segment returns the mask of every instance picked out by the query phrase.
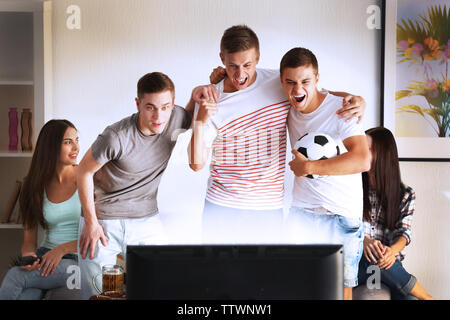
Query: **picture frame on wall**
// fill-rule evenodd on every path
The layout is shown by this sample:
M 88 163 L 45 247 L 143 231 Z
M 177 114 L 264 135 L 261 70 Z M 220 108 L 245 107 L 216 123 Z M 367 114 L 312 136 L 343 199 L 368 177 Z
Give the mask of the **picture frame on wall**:
M 447 0 L 384 0 L 384 57 L 383 61 L 384 71 L 382 82 L 383 101 L 381 111 L 381 125 L 391 130 L 395 137 L 400 160 L 407 161 L 450 161 L 450 81 L 448 77 L 450 61 L 450 6 Z

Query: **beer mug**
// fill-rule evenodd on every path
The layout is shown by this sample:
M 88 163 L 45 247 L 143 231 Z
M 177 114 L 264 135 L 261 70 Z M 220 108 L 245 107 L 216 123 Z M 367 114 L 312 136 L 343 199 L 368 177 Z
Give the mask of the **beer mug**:
M 123 294 L 124 275 L 124 271 L 122 267 L 118 265 L 114 265 L 110 264 L 111 265 L 104 265 L 102 268 L 102 273 L 97 275 L 93 277 L 92 282 L 95 289 L 99 294 L 110 296 L 122 296 Z M 97 287 L 96 280 L 98 276 L 102 276 L 102 291 Z

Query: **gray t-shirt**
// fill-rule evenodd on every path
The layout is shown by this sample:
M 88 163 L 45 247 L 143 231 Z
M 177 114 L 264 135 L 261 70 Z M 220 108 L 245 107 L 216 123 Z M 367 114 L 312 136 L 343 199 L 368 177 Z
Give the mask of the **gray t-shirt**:
M 149 136 L 145 136 L 138 127 L 138 112 L 107 127 L 97 138 L 92 147 L 92 155 L 97 162 L 106 164 L 94 175 L 95 206 L 98 219 L 116 219 L 139 218 L 150 216 L 158 213 L 157 200 L 157 192 L 162 174 L 167 166 L 170 156 L 175 145 L 178 134 L 190 127 L 191 117 L 183 107 L 175 106 L 163 133 Z

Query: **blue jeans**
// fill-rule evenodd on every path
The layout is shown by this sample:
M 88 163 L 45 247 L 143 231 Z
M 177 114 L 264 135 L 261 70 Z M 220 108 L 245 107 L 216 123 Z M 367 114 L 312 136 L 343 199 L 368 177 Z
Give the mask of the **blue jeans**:
M 380 269 L 380 278 L 381 282 L 385 284 L 390 288 L 392 300 L 417 300 L 417 298 L 409 294 L 417 281 L 415 277 L 407 272 L 402 265 L 400 261 L 397 260 L 389 270 L 384 269 Z M 359 266 L 358 280 L 360 284 L 365 284 L 370 276 L 374 273 L 372 272 L 367 272 L 368 267 L 376 264 L 368 261 L 363 255 L 360 261 Z
M 100 294 L 95 288 L 95 285 L 100 291 L 102 287 L 102 277 L 97 275 L 101 275 L 103 266 L 109 264 L 116 264 L 117 260 L 117 255 L 120 254 L 126 259 L 127 245 L 166 245 L 168 240 L 158 213 L 157 215 L 141 218 L 121 219 L 99 220 L 100 224 L 103 228 L 104 233 L 108 240 L 106 247 L 98 240 L 94 253 L 94 258 L 90 260 L 90 251 L 88 251 L 85 259 L 83 259 L 78 246 L 78 258 L 81 274 L 81 283 L 80 294 L 82 300 L 87 300 L 92 296 Z M 79 226 L 79 236 L 80 238 L 86 220 L 81 216 Z
M 356 287 L 358 284 L 358 266 L 363 250 L 363 226 L 361 218 L 350 218 L 332 213 L 321 207 L 311 209 L 305 208 L 291 207 L 288 217 L 285 224 L 285 232 L 288 236 L 289 242 L 299 244 L 342 244 L 344 253 L 344 287 Z
M 17 266 L 10 269 L 7 273 L 0 288 L 0 300 L 38 300 L 42 298 L 45 290 L 66 286 L 66 282 L 71 273 L 67 273 L 67 268 L 71 265 L 77 265 L 77 256 L 73 254 L 66 254 L 61 260 L 56 269 L 54 274 L 50 274 L 46 277 L 41 276 L 41 271 L 37 270 L 29 271 L 24 270 Z M 41 257 L 51 249 L 41 247 L 36 250 L 36 256 Z

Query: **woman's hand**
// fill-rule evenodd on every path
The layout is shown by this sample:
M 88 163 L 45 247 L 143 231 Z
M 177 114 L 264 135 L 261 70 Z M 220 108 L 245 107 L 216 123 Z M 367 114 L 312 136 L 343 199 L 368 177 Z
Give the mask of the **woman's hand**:
M 40 270 L 40 261 L 38 258 L 37 260 L 32 263 L 34 264 L 23 266 L 21 266 L 21 269 L 28 271 Z M 37 256 L 35 252 L 26 252 L 22 254 L 22 257 L 28 256 L 32 256 L 36 258 L 37 258 Z
M 50 274 L 54 274 L 55 271 L 60 261 L 64 255 L 64 251 L 59 247 L 55 247 L 55 248 L 49 251 L 45 254 L 42 257 L 39 270 L 41 270 L 41 276 L 45 277 L 49 275 Z
M 384 255 L 386 248 L 379 240 L 374 240 L 367 237 L 365 237 L 363 243 L 364 256 L 366 257 L 367 261 L 376 263 L 381 259 L 385 256 Z
M 387 270 L 392 267 L 393 263 L 394 264 L 396 260 L 394 249 L 393 251 L 392 248 L 388 246 L 385 247 L 385 252 L 383 257 L 378 263 L 379 268 L 381 269 L 385 269 Z

